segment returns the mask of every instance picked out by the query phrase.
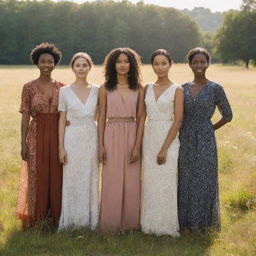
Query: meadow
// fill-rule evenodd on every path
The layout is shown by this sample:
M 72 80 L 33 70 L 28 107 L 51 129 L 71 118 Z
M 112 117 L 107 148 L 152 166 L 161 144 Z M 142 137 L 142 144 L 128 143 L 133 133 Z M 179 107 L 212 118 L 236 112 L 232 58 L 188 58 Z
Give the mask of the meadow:
M 222 229 L 220 233 L 185 233 L 179 238 L 173 238 L 166 236 L 145 235 L 139 232 L 125 235 L 104 235 L 84 229 L 58 233 L 47 226 L 34 228 L 25 232 L 21 231 L 21 224 L 15 217 L 15 206 L 19 181 L 20 155 L 20 115 L 18 111 L 20 103 L 20 93 L 24 83 L 39 76 L 36 67 L 24 66 L 0 66 L 0 186 L 0 256 L 7 256 L 120 256 L 212 256 L 256 256 L 256 250 L 256 103 L 256 70 L 235 66 L 212 65 L 207 72 L 210 80 L 217 81 L 223 85 L 233 108 L 234 117 L 232 122 L 216 132 L 218 144 L 219 162 L 219 175 Z M 171 78 L 178 83 L 183 83 L 192 79 L 192 74 L 186 64 L 174 64 L 171 70 Z M 54 78 L 67 84 L 72 82 L 74 77 L 70 68 L 62 66 L 56 69 L 53 74 Z M 103 70 L 101 66 L 95 66 L 89 76 L 89 81 L 100 85 L 103 81 Z M 143 85 L 156 78 L 149 65 L 145 65 L 142 70 L 143 76 Z M 215 120 L 220 116 L 216 112 Z

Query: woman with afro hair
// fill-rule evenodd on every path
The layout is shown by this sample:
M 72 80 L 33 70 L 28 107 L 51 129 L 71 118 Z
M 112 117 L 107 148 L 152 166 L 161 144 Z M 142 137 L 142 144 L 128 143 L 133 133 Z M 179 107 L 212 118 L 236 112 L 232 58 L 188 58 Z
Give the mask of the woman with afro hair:
M 49 217 L 54 223 L 58 224 L 61 208 L 62 169 L 62 166 L 58 159 L 58 105 L 59 89 L 64 85 L 52 79 L 51 74 L 54 69 L 61 59 L 62 55 L 55 45 L 47 42 L 43 42 L 35 47 L 32 51 L 30 55 L 31 62 L 38 67 L 40 74 L 38 78 L 29 82 L 24 85 L 22 90 L 20 112 L 22 114 L 21 129 L 21 151 L 22 163 L 19 192 L 17 204 L 17 216 L 22 222 L 23 229 L 30 227 Z

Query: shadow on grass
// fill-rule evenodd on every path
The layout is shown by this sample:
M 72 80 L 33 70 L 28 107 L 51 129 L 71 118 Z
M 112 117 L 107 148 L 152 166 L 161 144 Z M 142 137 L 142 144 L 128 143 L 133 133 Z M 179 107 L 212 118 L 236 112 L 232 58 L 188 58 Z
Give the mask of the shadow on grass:
M 85 229 L 69 230 L 57 233 L 55 229 L 43 229 L 38 227 L 25 231 L 15 231 L 10 235 L 6 244 L 0 249 L 0 256 L 54 256 L 145 256 L 143 255 L 152 256 L 209 256 L 211 246 L 218 235 L 214 233 L 203 234 L 203 233 L 184 234 L 179 238 L 172 238 L 168 236 L 162 236 L 146 235 L 140 232 L 136 232 L 123 235 L 104 235 L 97 232 Z

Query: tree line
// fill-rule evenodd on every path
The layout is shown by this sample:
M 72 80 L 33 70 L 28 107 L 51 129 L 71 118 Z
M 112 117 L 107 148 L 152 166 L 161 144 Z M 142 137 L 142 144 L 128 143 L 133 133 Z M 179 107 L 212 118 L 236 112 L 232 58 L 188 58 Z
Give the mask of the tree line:
M 201 40 L 201 36 L 199 28 L 191 18 L 179 11 L 173 8 L 166 8 L 153 5 L 147 5 L 142 2 L 135 4 L 125 1 L 120 2 L 106 1 L 86 2 L 81 4 L 66 1 L 60 2 L 54 2 L 50 0 L 36 1 L 0 0 L 0 64 L 29 64 L 28 55 L 33 47 L 43 41 L 53 42 L 63 53 L 63 57 L 62 64 L 67 64 L 75 52 L 82 51 L 88 52 L 92 57 L 95 63 L 102 63 L 106 54 L 112 49 L 116 47 L 130 47 L 136 50 L 143 58 L 143 63 L 149 63 L 151 52 L 157 48 L 164 48 L 170 50 L 175 62 L 184 62 L 186 54 L 191 48 L 200 44 Z
M 187 9 L 180 11 L 173 8 L 167 8 L 154 5 L 143 4 L 143 0 L 135 5 L 125 0 L 117 3 L 110 0 L 101 0 L 80 4 L 68 1 L 55 2 L 51 0 L 36 1 L 24 0 L 0 0 L 0 64 L 29 64 L 29 52 L 36 45 L 44 41 L 53 42 L 63 53 L 63 59 L 61 64 L 68 64 L 73 54 L 79 51 L 85 51 L 89 53 L 96 64 L 102 64 L 104 58 L 109 51 L 116 47 L 130 47 L 136 50 L 142 57 L 143 63 L 149 63 L 151 53 L 157 48 L 164 48 L 170 51 L 175 62 L 185 62 L 187 51 L 196 46 L 203 46 L 213 53 L 213 61 L 219 61 L 227 63 L 241 61 L 248 67 L 250 63 L 255 65 L 256 59 L 256 0 L 244 0 L 240 11 L 234 10 L 224 13 L 223 21 L 217 31 L 202 31 L 196 23 L 200 24 L 200 27 L 207 26 L 202 30 L 207 30 L 209 23 L 205 17 L 214 20 L 209 28 L 217 25 L 221 18 L 219 13 L 208 15 L 210 11 L 204 8 L 196 8 L 188 13 Z M 191 18 L 195 18 L 196 22 Z

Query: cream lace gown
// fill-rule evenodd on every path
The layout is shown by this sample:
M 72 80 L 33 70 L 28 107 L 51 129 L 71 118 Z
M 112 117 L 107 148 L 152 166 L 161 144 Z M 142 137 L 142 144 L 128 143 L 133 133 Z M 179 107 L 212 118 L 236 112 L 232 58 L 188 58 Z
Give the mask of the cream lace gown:
M 98 87 L 93 85 L 92 86 L 86 102 L 84 103 L 80 100 L 70 86 L 65 86 L 60 89 L 59 104 L 59 111 L 67 111 L 67 119 L 71 124 L 65 128 L 64 145 L 67 155 L 67 163 L 63 169 L 62 209 L 59 225 L 59 230 L 63 229 L 71 225 L 78 227 L 83 226 L 87 226 L 94 230 L 98 223 L 99 208 L 98 207 L 98 189 L 99 173 L 97 157 L 97 130 L 95 120 L 94 120 L 97 107 L 98 97 Z
M 180 85 L 174 84 L 167 88 L 160 96 L 156 102 L 153 89 L 154 83 L 148 85 L 145 100 L 148 120 L 147 121 L 144 132 L 143 145 L 143 173 L 142 180 L 143 184 L 142 195 L 142 204 L 141 221 L 142 231 L 146 233 L 151 233 L 159 235 L 164 235 L 179 236 L 179 228 L 177 212 L 177 164 L 180 142 L 179 144 L 178 134 L 168 149 L 166 163 L 162 165 L 158 165 L 156 160 L 162 146 L 173 123 L 174 104 L 175 90 Z

